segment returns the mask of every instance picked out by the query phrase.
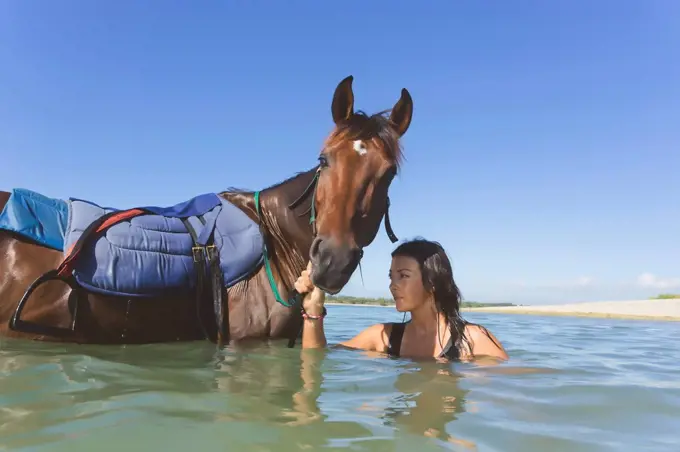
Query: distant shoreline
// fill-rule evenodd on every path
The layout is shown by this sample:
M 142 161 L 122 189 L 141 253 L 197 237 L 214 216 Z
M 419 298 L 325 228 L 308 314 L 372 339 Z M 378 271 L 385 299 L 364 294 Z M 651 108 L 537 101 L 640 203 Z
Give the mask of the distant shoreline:
M 390 308 L 394 308 L 395 306 L 394 304 L 390 305 L 371 304 L 367 303 L 353 303 L 333 302 L 325 302 L 324 305 L 329 306 L 342 306 L 365 307 L 371 307 Z
M 374 303 L 366 302 L 361 303 L 343 302 L 331 301 L 327 301 L 323 304 L 327 305 L 342 306 L 363 306 L 386 307 L 395 307 L 395 303 L 387 304 Z M 505 304 L 481 303 L 476 303 L 472 304 L 464 305 L 460 309 L 476 309 L 486 307 L 491 308 L 512 307 L 515 305 Z
M 662 321 L 680 321 L 680 299 L 649 299 L 645 300 L 637 300 L 577 303 L 557 305 L 546 305 L 498 307 L 477 307 L 461 308 L 461 312 L 472 312 L 508 314 L 543 315 L 620 319 Z
M 393 298 L 373 298 L 363 297 L 341 296 L 326 296 L 326 305 L 368 306 L 393 307 L 395 306 Z M 515 305 L 511 303 L 486 303 L 471 301 L 462 301 L 462 307 L 476 307 L 508 307 Z
M 556 305 L 512 305 L 508 306 L 498 305 L 489 306 L 480 302 L 480 306 L 461 306 L 461 312 L 500 314 L 508 314 L 554 316 L 579 317 L 659 321 L 680 321 L 680 299 L 648 299 L 646 300 L 636 300 L 576 303 Z M 327 301 L 325 305 L 339 306 L 375 307 L 394 308 L 394 304 L 382 304 L 366 302 L 359 303 Z

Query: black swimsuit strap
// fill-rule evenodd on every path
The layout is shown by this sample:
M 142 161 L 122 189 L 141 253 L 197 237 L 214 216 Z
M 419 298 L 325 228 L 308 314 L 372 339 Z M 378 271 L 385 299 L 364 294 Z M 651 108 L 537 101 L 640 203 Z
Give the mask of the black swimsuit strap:
M 407 322 L 403 323 L 391 323 L 391 328 L 387 351 L 388 354 L 394 357 L 399 357 L 404 333 Z M 451 360 L 457 360 L 459 357 L 459 351 L 453 342 L 453 337 L 451 336 L 439 356 L 441 358 L 445 357 Z
M 442 350 L 439 356 L 441 358 L 445 357 L 452 360 L 457 360 L 459 357 L 459 352 L 458 348 L 454 345 L 452 336 L 450 336 L 446 345 Z

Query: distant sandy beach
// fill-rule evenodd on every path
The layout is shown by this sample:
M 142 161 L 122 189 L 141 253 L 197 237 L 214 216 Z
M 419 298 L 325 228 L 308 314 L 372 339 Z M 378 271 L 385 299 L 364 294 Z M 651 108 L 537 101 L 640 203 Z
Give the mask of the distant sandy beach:
M 590 302 L 556 305 L 543 305 L 499 307 L 460 308 L 464 312 L 477 312 L 542 315 L 569 316 L 649 320 L 680 321 L 680 299 L 664 299 L 662 300 L 644 300 L 622 301 Z
M 394 305 L 389 305 L 385 306 L 376 304 L 362 303 L 364 304 L 354 303 L 342 303 L 326 302 L 323 304 L 327 305 L 336 306 L 346 306 L 367 307 L 378 307 L 389 308 L 393 308 L 396 306 Z

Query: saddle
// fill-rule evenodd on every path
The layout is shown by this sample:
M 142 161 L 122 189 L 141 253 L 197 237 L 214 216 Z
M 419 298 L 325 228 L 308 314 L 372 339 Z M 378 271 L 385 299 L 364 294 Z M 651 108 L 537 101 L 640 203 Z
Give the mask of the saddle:
M 263 242 L 258 225 L 242 211 L 221 197 L 209 193 L 171 207 L 144 207 L 126 210 L 104 208 L 92 202 L 74 199 L 69 200 L 69 219 L 65 236 L 65 262 L 79 285 L 95 292 L 130 297 L 152 297 L 195 291 L 200 281 L 202 264 L 217 265 L 223 284 L 229 287 L 248 275 L 253 268 L 261 262 Z
M 230 287 L 249 275 L 263 260 L 264 241 L 258 225 L 236 206 L 214 193 L 207 193 L 170 207 L 148 206 L 123 210 L 103 207 L 90 201 L 72 198 L 67 201 L 55 200 L 27 190 L 15 191 L 0 216 L 0 228 L 10 217 L 15 218 L 10 230 L 44 244 L 51 243 L 53 248 L 64 251 L 64 259 L 58 268 L 38 278 L 29 288 L 20 302 L 11 323 L 13 330 L 18 322 L 29 328 L 19 317 L 23 305 L 30 294 L 38 285 L 50 279 L 62 279 L 73 288 L 80 287 L 102 294 L 136 298 L 171 296 L 195 294 L 199 307 L 207 288 L 211 289 L 217 329 L 228 337 L 228 327 L 223 320 L 223 287 Z M 47 213 L 27 207 L 27 200 L 37 199 L 53 208 Z M 51 233 L 41 235 L 34 232 L 41 227 L 27 228 L 27 226 L 49 224 Z M 22 216 L 10 215 L 19 210 Z M 215 336 L 205 331 L 206 336 Z

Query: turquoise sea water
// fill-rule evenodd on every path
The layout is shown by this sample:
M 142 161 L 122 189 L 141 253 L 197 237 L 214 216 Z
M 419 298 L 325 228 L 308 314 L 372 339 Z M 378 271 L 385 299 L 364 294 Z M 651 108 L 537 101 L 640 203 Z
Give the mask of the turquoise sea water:
M 116 347 L 64 346 L 4 340 L 0 343 L 0 449 L 35 451 L 150 451 L 153 446 L 167 451 L 230 450 L 238 451 L 349 450 L 386 451 L 428 450 L 529 451 L 680 451 L 680 324 L 674 323 L 470 313 L 465 313 L 467 319 L 487 325 L 505 345 L 512 359 L 506 364 L 488 367 L 459 363 L 449 364 L 419 363 L 404 359 L 389 359 L 344 349 L 311 352 L 287 349 L 285 343 L 220 350 L 206 343 Z M 331 343 L 349 337 L 371 323 L 402 319 L 392 308 L 328 306 L 327 333 Z

